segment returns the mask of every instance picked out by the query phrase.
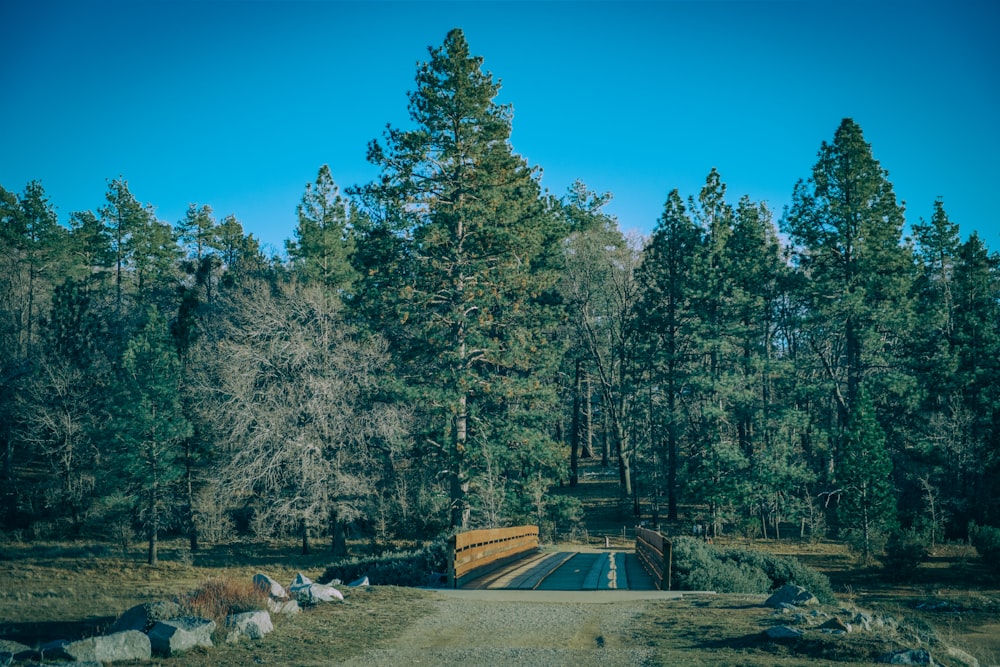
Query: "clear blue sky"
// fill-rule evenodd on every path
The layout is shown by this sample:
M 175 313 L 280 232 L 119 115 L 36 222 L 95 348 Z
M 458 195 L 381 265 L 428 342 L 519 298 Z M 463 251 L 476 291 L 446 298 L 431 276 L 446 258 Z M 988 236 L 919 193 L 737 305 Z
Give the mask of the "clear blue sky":
M 54 3 L 43 0 L 5 0 L 0 6 L 0 129 L 0 185 L 19 193 L 31 179 L 40 179 L 63 222 L 72 211 L 101 207 L 109 180 L 123 175 L 138 200 L 153 205 L 161 219 L 175 223 L 192 203 L 211 205 L 219 219 L 232 212 L 262 242 L 279 251 L 295 226 L 295 205 L 324 162 L 342 189 L 376 176 L 365 160 L 366 145 L 389 124 L 408 127 L 406 91 L 412 89 L 416 66 L 453 26 L 464 29 L 472 50 L 504 85 L 498 101 L 514 105 L 513 148 L 543 170 L 542 185 L 560 196 L 575 178 L 615 196 L 609 209 L 627 230 L 651 231 L 670 189 L 696 195 L 711 167 L 718 167 L 734 202 L 743 194 L 770 203 L 778 219 L 798 179 L 808 177 L 821 142 L 831 139 L 843 116 L 857 120 L 907 208 L 907 221 L 929 218 L 938 195 L 965 237 L 976 229 L 992 249 L 1000 248 L 1000 218 L 995 200 L 1000 170 L 1000 4 L 993 2 L 686 1 L 682 2 L 373 2 L 159 1 Z

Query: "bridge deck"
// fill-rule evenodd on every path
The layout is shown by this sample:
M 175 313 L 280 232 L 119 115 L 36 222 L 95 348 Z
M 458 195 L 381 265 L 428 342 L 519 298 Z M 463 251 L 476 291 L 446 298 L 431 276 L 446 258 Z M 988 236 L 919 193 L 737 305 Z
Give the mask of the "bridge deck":
M 656 590 L 652 577 L 644 569 L 634 553 L 603 551 L 583 553 L 568 552 L 546 553 L 536 553 L 467 583 L 461 587 L 467 589 L 574 591 L 613 590 Z

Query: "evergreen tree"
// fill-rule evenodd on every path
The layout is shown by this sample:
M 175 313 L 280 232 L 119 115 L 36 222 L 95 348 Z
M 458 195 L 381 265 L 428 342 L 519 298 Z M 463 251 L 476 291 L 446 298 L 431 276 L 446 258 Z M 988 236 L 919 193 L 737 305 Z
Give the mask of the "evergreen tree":
M 700 232 L 688 214 L 677 189 L 669 194 L 662 214 L 644 251 L 638 275 L 641 297 L 637 327 L 643 336 L 642 347 L 651 367 L 651 382 L 660 388 L 658 395 L 661 405 L 657 411 L 656 445 L 660 452 L 659 459 L 664 467 L 669 521 L 678 518 L 678 476 L 680 465 L 680 451 L 688 425 L 685 415 L 684 396 L 689 392 L 694 353 L 692 347 L 699 321 L 693 304 L 697 291 L 692 279 L 701 242 Z
M 127 182 L 120 178 L 110 182 L 106 196 L 106 205 L 98 210 L 111 239 L 111 247 L 114 259 L 115 301 L 118 314 L 121 318 L 129 267 L 133 253 L 133 239 L 137 232 L 148 224 L 149 212 L 135 198 L 129 190 Z
M 332 292 L 339 293 L 350 289 L 355 277 L 350 261 L 354 244 L 350 222 L 351 212 L 346 201 L 341 197 L 327 164 L 320 168 L 315 183 L 306 184 L 306 190 L 297 208 L 298 224 L 295 230 L 296 241 L 286 241 L 286 247 L 293 266 L 306 281 L 316 281 Z
M 859 392 L 852 406 L 844 432 L 837 472 L 837 480 L 840 487 L 838 517 L 850 540 L 858 547 L 864 562 L 870 562 L 882 542 L 897 525 L 895 488 L 892 479 L 893 466 L 886 448 L 885 435 L 875 417 L 874 407 L 860 387 Z
M 180 394 L 181 373 L 179 360 L 165 320 L 155 307 L 148 307 L 145 324 L 130 341 L 123 358 L 121 379 L 113 408 L 113 437 L 119 446 L 120 468 L 133 495 L 148 544 L 148 564 L 155 565 L 158 560 L 158 535 L 170 524 L 176 485 L 184 471 L 181 444 L 191 433 L 191 426 L 183 413 Z
M 1000 452 L 997 444 L 1000 440 L 1000 256 L 989 252 L 977 234 L 973 233 L 959 248 L 955 270 L 955 342 L 957 362 L 955 384 L 961 397 L 957 432 L 961 437 L 952 442 L 952 450 L 948 455 L 959 465 L 956 494 L 962 501 L 955 519 L 964 520 L 959 525 L 964 526 L 969 518 L 981 524 L 994 524 L 1000 516 L 1000 497 L 996 490 L 1000 481 Z
M 114 265 L 114 256 L 111 244 L 111 239 L 107 229 L 92 211 L 73 212 L 70 217 L 70 230 L 69 251 L 73 277 L 84 281 L 90 291 L 99 289 L 107 278 L 109 269 Z
M 559 242 L 563 235 L 542 199 L 535 172 L 510 148 L 511 110 L 494 102 L 500 86 L 482 68 L 482 58 L 472 56 L 461 30 L 450 31 L 441 47 L 430 50 L 430 60 L 419 67 L 408 110 L 415 130 L 387 129 L 384 144 L 374 141 L 369 146 L 369 160 L 382 170 L 382 179 L 359 192 L 372 222 L 365 225 L 358 247 L 370 246 L 358 257 L 362 299 L 371 299 L 366 308 L 379 311 L 372 322 L 384 322 L 410 383 L 430 409 L 425 440 L 444 457 L 450 481 L 452 526 L 469 526 L 473 458 L 486 447 L 495 447 L 513 466 L 549 465 L 551 442 L 548 436 L 547 409 L 554 397 L 548 377 L 559 353 L 552 344 L 553 309 L 545 299 L 554 285 Z
M 219 229 L 210 206 L 206 205 L 200 207 L 191 203 L 184 218 L 178 223 L 176 231 L 177 240 L 187 255 L 182 263 L 184 272 L 195 277 L 195 284 L 203 292 L 205 301 L 211 303 L 215 292 L 216 270 L 220 266 L 220 261 L 214 249 L 219 245 Z
M 913 398 L 902 361 L 911 310 L 908 296 L 913 263 L 909 250 L 902 243 L 903 208 L 898 204 L 887 174 L 875 159 L 858 126 L 851 118 L 843 120 L 831 143 L 823 143 L 810 180 L 796 184 L 792 204 L 784 220 L 784 228 L 794 246 L 794 262 L 804 278 L 799 284 L 806 313 L 801 337 L 824 372 L 826 389 L 835 407 L 835 422 L 840 430 L 846 426 L 847 417 L 863 381 L 879 396 L 883 411 L 903 411 Z M 828 421 L 824 415 L 816 415 L 820 424 Z

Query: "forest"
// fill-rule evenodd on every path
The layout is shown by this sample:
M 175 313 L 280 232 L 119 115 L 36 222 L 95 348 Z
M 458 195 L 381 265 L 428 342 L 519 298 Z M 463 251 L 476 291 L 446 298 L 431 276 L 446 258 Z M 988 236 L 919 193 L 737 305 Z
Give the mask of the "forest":
M 830 537 L 848 542 L 867 558 L 904 533 L 929 543 L 969 539 L 970 529 L 1000 525 L 1000 261 L 975 232 L 964 239 L 939 198 L 930 220 L 910 221 L 858 124 L 846 118 L 819 147 L 812 172 L 793 185 L 792 203 L 779 215 L 747 194 L 734 198 L 714 168 L 696 194 L 670 190 L 650 236 L 626 235 L 605 208 L 612 197 L 578 181 L 559 197 L 542 189 L 540 173 L 511 146 L 512 108 L 495 102 L 500 87 L 455 29 L 418 69 L 408 104 L 410 127 L 389 127 L 366 147 L 379 178 L 340 190 L 328 165 L 305 187 L 283 255 L 268 257 L 233 215 L 218 219 L 209 204 L 191 204 L 183 220 L 165 222 L 119 178 L 110 180 L 101 207 L 59 218 L 40 180 L 0 192 L 0 530 L 23 539 L 100 538 L 124 545 L 141 540 L 155 564 L 159 539 L 181 537 L 191 544 L 277 537 L 326 541 L 334 554 L 346 554 L 348 539 L 422 540 L 466 528 L 538 523 L 546 536 L 571 531 L 581 522 L 580 503 L 552 489 L 578 484 L 581 458 L 596 460 L 619 480 L 623 512 L 655 523 L 702 520 L 714 530 L 766 537 Z

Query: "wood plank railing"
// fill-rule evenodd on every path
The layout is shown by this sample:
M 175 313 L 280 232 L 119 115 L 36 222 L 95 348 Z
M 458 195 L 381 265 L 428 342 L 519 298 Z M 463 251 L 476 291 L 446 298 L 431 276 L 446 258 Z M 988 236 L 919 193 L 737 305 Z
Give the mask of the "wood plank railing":
M 507 528 L 476 530 L 460 533 L 451 538 L 451 542 L 453 557 L 449 565 L 448 584 L 450 588 L 457 588 L 471 580 L 520 558 L 538 549 L 539 527 L 532 525 Z
M 659 590 L 670 590 L 672 570 L 672 543 L 658 532 L 641 527 L 636 527 L 636 553 L 643 566 L 652 576 L 655 584 Z

